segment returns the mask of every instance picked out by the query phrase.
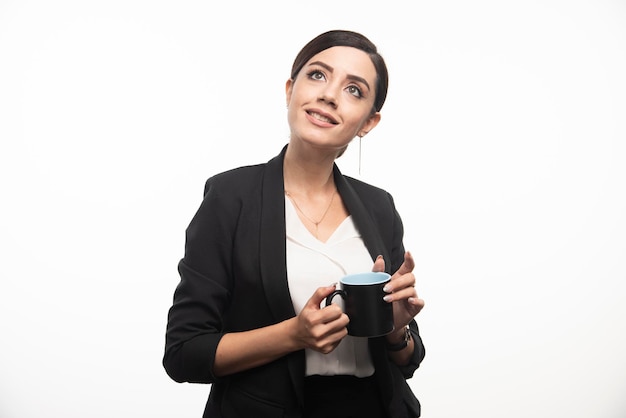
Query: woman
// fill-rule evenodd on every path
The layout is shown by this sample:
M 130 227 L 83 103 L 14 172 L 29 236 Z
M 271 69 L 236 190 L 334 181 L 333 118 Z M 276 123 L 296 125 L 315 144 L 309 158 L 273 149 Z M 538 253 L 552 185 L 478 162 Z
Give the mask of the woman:
M 286 88 L 290 140 L 279 155 L 265 164 L 243 167 L 213 176 L 206 182 L 203 202 L 186 230 L 185 256 L 179 263 L 180 280 L 168 318 L 163 366 L 174 381 L 213 384 L 203 417 L 419 417 L 421 406 L 406 383 L 424 358 L 424 349 L 414 318 L 425 304 L 415 292 L 414 260 L 402 245 L 403 227 L 392 198 L 386 191 L 342 175 L 334 163 L 355 137 L 363 137 L 378 124 L 387 89 L 387 69 L 374 44 L 360 34 L 348 31 L 329 31 L 310 41 L 297 55 Z M 393 274 L 384 299 L 393 305 L 395 331 L 381 338 L 358 338 L 347 335 L 348 318 L 338 305 L 323 306 L 322 301 L 335 290 L 335 284 L 343 275 L 372 270 Z

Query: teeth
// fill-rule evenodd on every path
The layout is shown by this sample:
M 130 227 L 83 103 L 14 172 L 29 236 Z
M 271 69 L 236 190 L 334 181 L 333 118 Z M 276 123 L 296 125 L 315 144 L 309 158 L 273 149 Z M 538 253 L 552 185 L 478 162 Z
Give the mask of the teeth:
M 316 119 L 325 122 L 330 123 L 334 123 L 330 118 L 320 115 L 316 113 L 309 113 Z

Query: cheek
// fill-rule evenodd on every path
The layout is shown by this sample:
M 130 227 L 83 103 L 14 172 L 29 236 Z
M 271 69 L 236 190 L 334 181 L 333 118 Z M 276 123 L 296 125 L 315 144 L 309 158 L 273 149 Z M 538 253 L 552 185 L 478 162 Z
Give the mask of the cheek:
M 355 119 L 354 125 L 357 133 L 361 130 L 362 130 L 365 125 L 366 125 L 369 118 L 367 117 L 360 117 L 362 118 Z
M 292 127 L 294 126 L 296 112 L 293 110 L 293 106 L 294 105 L 290 104 L 287 109 L 287 120 L 288 124 Z
M 290 132 L 294 132 L 294 130 L 299 130 L 306 125 L 306 121 L 304 119 L 304 115 L 301 109 L 300 105 L 293 96 L 291 101 L 287 108 L 287 122 L 290 129 Z

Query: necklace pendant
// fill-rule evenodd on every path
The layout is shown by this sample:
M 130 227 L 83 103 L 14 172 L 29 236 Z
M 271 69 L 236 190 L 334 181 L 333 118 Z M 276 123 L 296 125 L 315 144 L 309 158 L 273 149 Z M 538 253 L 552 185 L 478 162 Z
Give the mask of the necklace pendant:
M 328 204 L 325 211 L 319 221 L 315 221 L 310 217 L 301 209 L 293 195 L 286 190 L 285 193 L 291 200 L 298 211 L 309 221 L 314 224 L 316 232 L 316 239 L 317 237 L 317 233 L 319 224 L 324 220 L 330 209 L 332 205 L 335 196 L 338 191 L 335 189 Z

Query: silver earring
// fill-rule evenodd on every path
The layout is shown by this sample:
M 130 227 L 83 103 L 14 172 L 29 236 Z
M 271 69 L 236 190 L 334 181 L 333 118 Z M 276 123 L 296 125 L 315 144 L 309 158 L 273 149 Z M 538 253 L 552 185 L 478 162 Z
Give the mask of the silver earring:
M 360 176 L 361 174 L 361 149 L 362 135 L 359 135 L 359 153 L 358 158 L 359 162 L 358 167 L 358 172 Z

